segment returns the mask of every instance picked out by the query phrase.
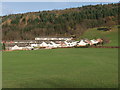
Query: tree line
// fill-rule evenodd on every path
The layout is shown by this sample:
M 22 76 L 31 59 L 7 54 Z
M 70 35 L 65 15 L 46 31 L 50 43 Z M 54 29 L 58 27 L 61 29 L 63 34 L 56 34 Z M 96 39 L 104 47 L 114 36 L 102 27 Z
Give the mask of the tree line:
M 14 14 L 2 17 L 2 28 L 3 40 L 25 40 L 34 39 L 35 37 L 44 36 L 60 36 L 69 37 L 74 35 L 78 37 L 84 33 L 88 28 L 91 28 L 105 26 L 109 27 L 113 25 L 117 25 L 118 23 L 118 12 L 119 14 L 118 7 L 118 3 L 114 4 L 107 4 L 101 5 L 103 4 L 95 5 L 91 5 L 74 8 L 67 9 L 63 10 L 42 11 L 38 12 L 31 12 L 23 14 Z

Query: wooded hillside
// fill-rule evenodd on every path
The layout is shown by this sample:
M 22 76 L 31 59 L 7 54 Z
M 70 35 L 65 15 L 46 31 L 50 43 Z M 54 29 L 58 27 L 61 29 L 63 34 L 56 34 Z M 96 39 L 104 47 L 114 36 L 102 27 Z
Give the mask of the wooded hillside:
M 117 25 L 118 23 L 118 5 L 116 2 L 116 4 L 98 5 L 90 5 L 76 8 L 72 8 L 63 10 L 42 11 L 38 12 L 31 12 L 23 14 L 16 14 L 5 16 L 2 17 L 2 24 L 3 40 L 25 40 L 34 39 L 35 37 L 44 36 L 63 36 L 68 37 L 74 35 L 78 37 L 83 34 L 86 30 L 86 29 L 96 27 L 107 26 L 109 27 L 113 25 Z

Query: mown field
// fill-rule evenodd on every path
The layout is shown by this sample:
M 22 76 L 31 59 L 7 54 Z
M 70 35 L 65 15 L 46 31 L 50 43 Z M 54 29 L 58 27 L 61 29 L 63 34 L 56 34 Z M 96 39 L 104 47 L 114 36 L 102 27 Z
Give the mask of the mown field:
M 98 48 L 70 48 L 68 49 L 57 49 L 47 50 L 27 51 L 15 51 L 3 52 L 3 88 L 107 88 L 118 87 L 118 49 Z

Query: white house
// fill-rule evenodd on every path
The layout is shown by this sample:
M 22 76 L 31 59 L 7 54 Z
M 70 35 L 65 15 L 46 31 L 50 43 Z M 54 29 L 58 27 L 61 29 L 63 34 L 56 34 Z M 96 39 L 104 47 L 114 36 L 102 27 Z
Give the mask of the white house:
M 60 47 L 60 44 L 56 43 L 52 41 L 47 45 L 50 47 L 54 47 L 55 48 Z
M 52 44 L 56 47 L 60 47 L 61 46 L 60 43 L 56 43 L 51 41 Z
M 32 42 L 31 47 L 37 47 L 38 45 L 39 44 L 33 43 Z
M 93 46 L 94 45 L 95 45 L 99 43 L 97 40 L 93 39 L 94 40 L 90 40 Z
M 34 47 L 28 46 L 26 46 L 26 49 L 30 50 L 34 49 Z
M 42 42 L 40 45 L 40 47 L 48 47 L 49 46 L 46 42 Z
M 22 47 L 18 47 L 16 44 L 15 46 L 11 47 L 11 50 L 22 50 L 23 48 Z
M 72 47 L 77 45 L 77 42 L 71 41 L 73 42 L 68 41 L 64 41 L 64 42 L 66 45 L 66 47 Z
M 83 40 L 82 40 L 76 44 L 78 45 L 76 46 L 85 46 L 89 44 L 87 43 Z

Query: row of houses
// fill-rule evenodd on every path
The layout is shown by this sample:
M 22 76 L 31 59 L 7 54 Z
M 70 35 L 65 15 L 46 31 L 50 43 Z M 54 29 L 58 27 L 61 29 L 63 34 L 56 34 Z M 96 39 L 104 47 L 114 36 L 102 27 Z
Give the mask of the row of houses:
M 70 37 L 72 38 L 64 37 L 65 38 L 59 37 L 36 37 L 35 40 L 39 40 L 46 41 L 44 40 L 50 41 L 54 40 L 55 41 L 61 41 L 72 40 L 74 38 Z
M 55 40 L 48 38 L 50 39 L 44 39 L 44 38 L 42 39 L 28 40 L 23 40 L 19 41 L 21 40 L 13 41 L 6 41 L 8 42 L 3 41 L 2 43 L 5 43 L 6 50 L 34 50 L 43 48 L 48 49 L 58 48 L 62 48 L 75 47 L 75 46 L 79 47 L 83 47 L 88 46 L 101 44 L 100 43 L 104 41 L 101 39 L 95 39 L 97 40 L 93 39 L 94 40 L 83 39 L 79 41 L 76 41 L 71 38 L 65 39 L 67 38 L 63 39 L 58 38 L 60 39 L 53 39 Z

